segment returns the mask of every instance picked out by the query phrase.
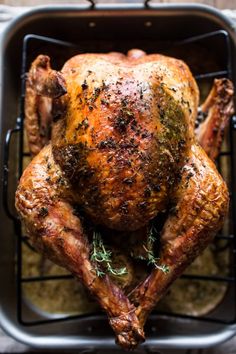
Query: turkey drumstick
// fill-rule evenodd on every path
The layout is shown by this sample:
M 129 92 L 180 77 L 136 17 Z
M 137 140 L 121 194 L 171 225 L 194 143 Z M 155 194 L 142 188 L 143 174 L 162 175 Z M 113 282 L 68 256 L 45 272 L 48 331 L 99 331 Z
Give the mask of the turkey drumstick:
M 150 311 L 163 296 L 175 279 L 180 276 L 187 266 L 200 254 L 213 238 L 218 230 L 222 227 L 224 216 L 227 212 L 229 199 L 227 188 L 224 181 L 217 171 L 214 164 L 205 154 L 201 147 L 197 145 L 193 145 L 189 154 L 186 159 L 186 163 L 183 168 L 181 180 L 175 192 L 172 197 L 172 200 L 175 205 L 174 211 L 169 216 L 162 230 L 161 239 L 160 264 L 165 264 L 170 269 L 167 274 L 155 268 L 147 279 L 134 290 L 132 294 L 132 298 L 137 306 L 136 314 L 139 318 L 143 326 Z
M 101 306 L 108 314 L 110 323 L 117 336 L 118 343 L 124 347 L 129 349 L 134 347 L 144 339 L 144 335 L 137 318 L 135 314 L 135 308 L 121 290 L 110 279 L 108 275 L 101 277 L 97 276 L 94 266 L 90 260 L 90 247 L 79 218 L 75 215 L 72 207 L 73 199 L 69 185 L 64 178 L 59 166 L 55 164 L 53 157 L 52 159 L 51 145 L 48 145 L 35 157 L 30 166 L 22 175 L 19 187 L 16 194 L 16 206 L 25 225 L 27 232 L 31 237 L 31 242 L 35 248 L 56 263 L 66 268 L 79 279 L 84 283 L 84 284 L 97 299 Z

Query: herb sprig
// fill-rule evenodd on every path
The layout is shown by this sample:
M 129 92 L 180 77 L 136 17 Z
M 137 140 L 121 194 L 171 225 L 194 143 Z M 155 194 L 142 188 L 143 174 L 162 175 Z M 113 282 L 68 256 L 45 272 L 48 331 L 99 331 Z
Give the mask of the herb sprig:
M 121 276 L 127 274 L 127 269 L 128 268 L 124 267 L 118 269 L 114 269 L 112 266 L 112 253 L 110 250 L 106 249 L 104 245 L 102 240 L 101 235 L 98 231 L 94 231 L 93 236 L 93 248 L 91 254 L 91 260 L 96 263 L 95 268 L 97 275 L 97 276 L 101 277 L 105 275 L 104 271 L 100 269 L 100 266 L 104 266 L 107 269 L 108 273 L 109 273 L 115 276 Z
M 148 265 L 154 265 L 155 268 L 160 270 L 164 273 L 166 274 L 169 272 L 169 268 L 168 266 L 164 264 L 162 265 L 158 264 L 158 263 L 160 259 L 155 257 L 153 251 L 153 246 L 156 239 L 155 235 L 157 234 L 157 230 L 155 229 L 154 225 L 152 225 L 149 232 L 147 243 L 147 248 L 144 244 L 143 247 L 147 254 Z

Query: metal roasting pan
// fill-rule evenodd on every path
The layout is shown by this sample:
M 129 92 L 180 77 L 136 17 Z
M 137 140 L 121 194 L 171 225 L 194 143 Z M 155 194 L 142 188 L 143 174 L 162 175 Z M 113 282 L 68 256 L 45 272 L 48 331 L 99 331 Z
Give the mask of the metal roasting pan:
M 41 313 L 41 323 L 31 325 L 19 318 L 19 309 L 30 318 L 37 316 L 27 303 L 20 303 L 18 276 L 19 256 L 17 252 L 19 241 L 16 236 L 19 224 L 14 217 L 14 194 L 17 183 L 20 162 L 19 149 L 21 142 L 18 132 L 20 121 L 18 117 L 22 108 L 20 99 L 21 93 L 21 79 L 23 39 L 27 34 L 46 36 L 60 40 L 72 42 L 82 46 L 84 51 L 94 51 L 127 50 L 134 46 L 158 52 L 159 42 L 175 41 L 215 31 L 222 30 L 228 32 L 229 48 L 228 54 L 231 64 L 230 75 L 236 86 L 236 24 L 215 9 L 201 5 L 180 4 L 176 5 L 149 4 L 123 4 L 109 5 L 101 4 L 94 7 L 89 4 L 35 7 L 16 17 L 4 31 L 0 46 L 0 132 L 1 136 L 0 157 L 0 195 L 4 202 L 0 204 L 0 326 L 11 336 L 23 343 L 37 348 L 58 349 L 78 348 L 82 350 L 115 349 L 114 337 L 105 317 L 99 314 L 72 318 L 66 321 L 45 321 Z M 155 348 L 190 348 L 209 347 L 227 340 L 236 333 L 235 309 L 236 305 L 235 286 L 235 265 L 233 263 L 227 295 L 217 310 L 225 321 L 210 320 L 206 317 L 195 320 L 187 316 L 175 316 L 155 313 L 150 316 L 146 331 L 146 341 L 138 350 L 155 350 Z M 224 56 L 224 49 L 220 40 L 210 44 L 217 57 Z M 236 141 L 234 121 L 232 118 L 230 134 L 231 138 L 231 152 L 236 151 L 234 146 Z M 235 188 L 232 188 L 232 206 L 231 219 L 236 220 Z M 235 174 L 235 154 L 232 154 L 231 161 L 233 183 Z M 230 235 L 234 238 L 232 246 L 235 254 L 234 221 Z

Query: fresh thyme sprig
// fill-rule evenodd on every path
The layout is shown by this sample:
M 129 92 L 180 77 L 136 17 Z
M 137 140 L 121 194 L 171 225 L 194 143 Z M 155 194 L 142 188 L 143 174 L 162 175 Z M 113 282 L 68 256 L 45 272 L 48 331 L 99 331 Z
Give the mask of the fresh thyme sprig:
M 101 264 L 106 267 L 107 271 L 111 274 L 115 276 L 121 276 L 127 274 L 127 269 L 128 268 L 124 267 L 118 269 L 114 269 L 112 266 L 112 253 L 110 250 L 106 249 L 103 243 L 100 232 L 94 231 L 93 236 L 93 247 L 91 255 L 91 260 L 97 263 L 95 267 L 96 272 L 97 276 L 101 277 L 105 275 L 105 272 L 101 270 L 99 266 L 97 265 Z
M 155 257 L 153 251 L 153 245 L 156 239 L 155 235 L 156 235 L 157 232 L 154 226 L 155 225 L 152 225 L 149 232 L 147 243 L 147 248 L 144 244 L 143 247 L 147 254 L 148 264 L 149 265 L 154 265 L 155 268 L 160 270 L 164 273 L 166 274 L 169 272 L 169 268 L 168 266 L 164 264 L 162 265 L 158 264 L 158 262 L 160 259 Z
M 161 265 L 158 264 L 159 258 L 156 258 L 151 250 L 147 249 L 144 244 L 143 247 L 147 253 L 148 259 L 148 265 L 154 265 L 155 268 L 160 270 L 164 273 L 167 274 L 169 271 L 169 267 L 166 265 L 165 264 Z
M 152 246 L 154 243 L 156 239 L 155 235 L 157 234 L 157 231 L 154 225 L 151 225 L 151 226 L 148 237 L 148 243 Z

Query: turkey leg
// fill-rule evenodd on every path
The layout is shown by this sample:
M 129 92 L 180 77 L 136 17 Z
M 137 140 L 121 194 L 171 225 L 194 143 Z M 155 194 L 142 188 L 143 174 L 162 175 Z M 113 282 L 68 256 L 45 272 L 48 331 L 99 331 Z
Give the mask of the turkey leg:
M 228 193 L 227 188 L 223 180 L 217 171 L 214 164 L 206 155 L 201 147 L 197 145 L 193 145 L 182 172 L 182 178 L 173 199 L 176 206 L 174 211 L 168 218 L 164 226 L 161 237 L 160 265 L 165 265 L 170 269 L 167 274 L 158 269 L 154 269 L 144 282 L 137 287 L 132 294 L 132 298 L 137 306 L 136 313 L 140 320 L 140 324 L 144 325 L 149 313 L 166 292 L 175 279 L 180 276 L 187 266 L 199 255 L 212 239 L 216 233 L 222 226 L 224 217 L 228 207 Z
M 66 268 L 79 279 L 84 283 L 84 284 L 97 299 L 103 309 L 107 312 L 110 324 L 117 336 L 117 342 L 123 347 L 127 349 L 131 349 L 135 347 L 144 340 L 144 334 L 139 324 L 139 321 L 135 313 L 135 307 L 129 301 L 121 289 L 112 282 L 108 275 L 100 277 L 96 274 L 95 266 L 90 259 L 90 249 L 88 241 L 79 219 L 75 214 L 71 205 L 73 202 L 73 197 L 71 191 L 71 187 L 64 178 L 59 166 L 55 164 L 51 150 L 51 145 L 49 144 L 34 158 L 22 175 L 16 195 L 16 207 L 25 225 L 28 234 L 34 247 L 54 262 Z

